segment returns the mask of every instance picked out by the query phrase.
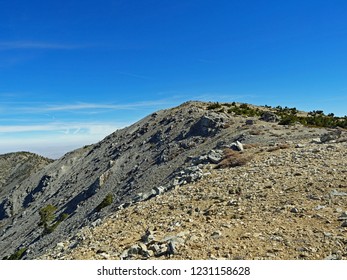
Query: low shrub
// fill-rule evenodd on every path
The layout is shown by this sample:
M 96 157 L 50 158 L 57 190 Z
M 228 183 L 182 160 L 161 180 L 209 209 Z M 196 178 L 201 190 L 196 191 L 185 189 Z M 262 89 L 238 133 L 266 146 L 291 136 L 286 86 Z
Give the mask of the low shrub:
M 213 103 L 209 105 L 208 105 L 207 109 L 209 110 L 220 109 L 222 108 L 222 105 L 220 103 L 216 102 L 217 103 Z
M 260 146 L 260 144 L 258 143 L 250 143 L 248 144 L 243 144 L 243 147 L 246 151 L 247 149 L 256 148 Z
M 54 218 L 54 214 L 57 209 L 56 207 L 50 204 L 44 207 L 39 210 L 40 220 L 39 225 L 44 227 L 48 226 L 48 222 L 49 224 Z
M 44 229 L 42 234 L 44 235 L 52 233 L 57 227 L 61 222 L 68 218 L 69 215 L 66 213 L 62 213 L 55 223 L 52 224 L 52 222 L 55 218 L 54 214 L 57 209 L 54 205 L 48 205 L 40 209 L 39 213 L 41 218 L 39 224 L 39 226 L 43 226 Z
M 14 253 L 8 257 L 5 257 L 4 260 L 18 260 L 22 259 L 22 258 L 26 252 L 28 248 L 24 247 L 18 250 Z
M 113 196 L 110 192 L 96 208 L 95 210 L 98 212 L 102 209 L 112 204 L 113 200 Z
M 224 156 L 222 160 L 216 167 L 217 168 L 224 168 L 242 166 L 244 165 L 252 159 L 252 157 L 239 152 L 235 151 L 231 149 L 225 149 L 224 152 Z

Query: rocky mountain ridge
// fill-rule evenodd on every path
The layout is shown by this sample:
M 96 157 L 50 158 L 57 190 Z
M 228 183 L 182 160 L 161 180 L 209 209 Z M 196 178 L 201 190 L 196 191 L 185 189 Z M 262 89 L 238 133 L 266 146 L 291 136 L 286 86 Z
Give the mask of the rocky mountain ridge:
M 247 148 L 245 153 L 255 155 L 246 165 L 230 168 L 216 169 L 216 164 L 208 163 L 201 167 L 203 174 L 201 180 L 183 185 L 153 199 L 136 204 L 112 214 L 104 220 L 81 229 L 72 238 L 59 243 L 40 259 L 182 259 L 259 259 L 263 260 L 284 259 L 323 259 L 332 260 L 347 259 L 347 163 L 339 160 L 347 156 L 347 142 L 319 144 L 301 140 L 297 143 L 289 143 L 281 148 L 277 146 L 260 145 Z
M 223 164 L 227 166 L 242 166 L 254 156 L 242 150 L 245 145 L 269 146 L 279 150 L 290 142 L 311 141 L 316 138 L 326 141 L 334 141 L 344 135 L 340 130 L 314 127 L 308 128 L 299 124 L 292 126 L 278 125 L 271 112 L 263 118 L 242 116 L 216 108 L 211 107 L 211 103 L 195 102 L 187 102 L 175 108 L 159 111 L 126 128 L 115 132 L 96 144 L 78 149 L 49 164 L 19 183 L 9 182 L 7 187 L 12 191 L 0 195 L 0 211 L 9 213 L 0 220 L 0 257 L 15 257 L 27 259 L 38 258 L 64 241 L 73 239 L 81 229 L 100 224 L 107 217 L 113 213 L 156 200 L 164 194 L 168 195 L 183 186 L 201 179 L 208 173 L 204 168 L 209 164 Z M 233 148 L 238 155 L 230 153 L 227 160 L 223 151 L 227 148 Z M 16 211 L 8 211 L 13 205 L 17 205 Z M 71 247 L 77 246 L 76 242 Z

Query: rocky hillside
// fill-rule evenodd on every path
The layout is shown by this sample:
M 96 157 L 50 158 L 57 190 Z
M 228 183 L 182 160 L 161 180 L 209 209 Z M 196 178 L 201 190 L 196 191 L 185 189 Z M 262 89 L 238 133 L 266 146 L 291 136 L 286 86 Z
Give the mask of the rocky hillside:
M 12 196 L 16 196 L 15 191 L 16 186 L 35 173 L 46 166 L 53 161 L 49 159 L 42 157 L 38 155 L 26 152 L 15 152 L 17 153 L 12 153 L 0 155 L 0 202 L 2 202 L 0 206 L 0 220 L 7 218 L 11 216 L 17 212 L 17 204 L 12 200 L 8 198 Z
M 323 199 L 328 194 L 343 201 L 345 192 L 343 180 L 331 180 L 329 192 L 317 193 L 314 186 L 329 182 L 322 176 L 322 168 L 343 178 L 345 167 L 342 163 L 345 147 L 344 142 L 333 144 L 339 152 L 333 167 L 324 158 L 331 154 L 327 144 L 345 139 L 345 130 L 314 127 L 308 128 L 301 124 L 279 125 L 281 117 L 265 108 L 257 108 L 259 116 L 245 117 L 234 111 L 242 105 L 236 104 L 231 112 L 229 104 L 213 106 L 209 103 L 189 102 L 172 109 L 159 111 L 122 130 L 117 131 L 98 143 L 71 152 L 18 183 L 10 183 L 12 194 L 0 197 L 0 212 L 9 212 L 10 205 L 18 205 L 15 211 L 0 220 L 0 257 L 32 259 L 37 258 L 48 252 L 47 258 L 123 258 L 164 257 L 172 255 L 178 258 L 199 258 L 228 257 L 223 244 L 242 246 L 240 242 L 234 242 L 233 235 L 247 234 L 245 222 L 253 217 L 253 226 L 261 228 L 261 222 L 270 229 L 271 220 L 276 218 L 283 223 L 288 216 L 275 216 L 292 214 L 289 218 L 295 221 L 308 212 L 301 201 L 290 200 L 290 194 L 297 195 L 308 188 L 313 198 L 320 194 L 319 200 L 312 199 L 307 201 L 321 201 L 321 209 L 328 209 Z M 317 164 L 324 164 L 311 173 L 311 167 L 308 161 L 312 153 L 312 159 L 320 158 Z M 309 145 L 320 152 L 301 152 L 297 145 Z M 187 233 L 184 226 L 188 222 L 197 229 L 197 234 Z M 243 254 L 238 257 L 252 258 L 257 255 Z M 113 240 L 117 241 L 118 247 L 109 247 Z M 282 155 L 279 160 L 265 156 Z M 236 258 L 235 254 L 229 252 L 229 258 Z M 346 211 L 341 205 L 338 213 Z M 177 252 L 179 246 L 187 251 Z M 249 243 L 244 236 L 244 246 Z M 205 228 L 205 232 L 199 232 L 199 228 Z M 233 209 L 232 217 L 227 210 Z M 193 246 L 201 249 L 194 252 Z M 223 221 L 224 227 L 216 223 Z M 296 167 L 301 172 L 293 172 Z M 210 239 L 215 241 L 210 247 Z M 277 257 L 276 253 L 266 252 Z M 270 238 L 270 232 L 264 239 Z M 340 164 L 343 170 L 337 169 Z M 203 255 L 202 249 L 207 250 Z
M 284 146 L 252 145 L 243 153 L 254 156 L 246 165 L 216 170 L 217 165 L 210 163 L 201 166 L 203 178 L 197 182 L 186 184 L 153 199 L 120 210 L 104 220 L 91 226 L 85 227 L 70 239 L 57 244 L 55 248 L 44 255 L 42 259 L 274 259 L 347 259 L 347 162 L 340 159 L 347 157 L 347 142 L 341 143 L 318 144 L 303 140 L 288 143 Z

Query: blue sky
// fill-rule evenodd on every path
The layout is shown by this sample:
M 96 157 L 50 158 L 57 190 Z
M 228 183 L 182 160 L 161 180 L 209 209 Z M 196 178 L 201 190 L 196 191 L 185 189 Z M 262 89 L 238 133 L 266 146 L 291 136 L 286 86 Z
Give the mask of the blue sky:
M 156 110 L 175 106 L 187 100 L 220 101 L 235 101 L 264 105 L 296 107 L 303 110 L 321 109 L 342 116 L 347 115 L 347 1 L 328 0 L 287 1 L 213 0 L 109 0 L 95 1 L 81 0 L 40 1 L 0 0 L 0 153 L 22 150 L 28 150 L 56 158 L 71 149 L 98 141 L 115 130 L 130 124 Z

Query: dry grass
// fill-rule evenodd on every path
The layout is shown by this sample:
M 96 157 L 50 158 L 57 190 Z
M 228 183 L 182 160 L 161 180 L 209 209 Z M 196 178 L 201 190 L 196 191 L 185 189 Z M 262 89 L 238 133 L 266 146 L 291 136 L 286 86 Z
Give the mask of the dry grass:
M 258 143 L 250 143 L 248 144 L 243 144 L 243 147 L 245 150 L 259 147 L 261 145 Z
M 252 156 L 248 155 L 246 155 L 243 153 L 238 152 L 231 149 L 225 149 L 224 152 L 224 157 L 222 161 L 215 167 L 218 168 L 225 168 L 241 166 L 245 165 L 248 162 L 252 159 Z
M 286 143 L 283 143 L 276 146 L 272 147 L 271 147 L 266 151 L 271 152 L 276 151 L 282 149 L 286 149 L 290 148 L 290 145 Z
M 252 135 L 259 135 L 263 134 L 261 130 L 259 129 L 253 129 L 249 131 L 249 134 Z

